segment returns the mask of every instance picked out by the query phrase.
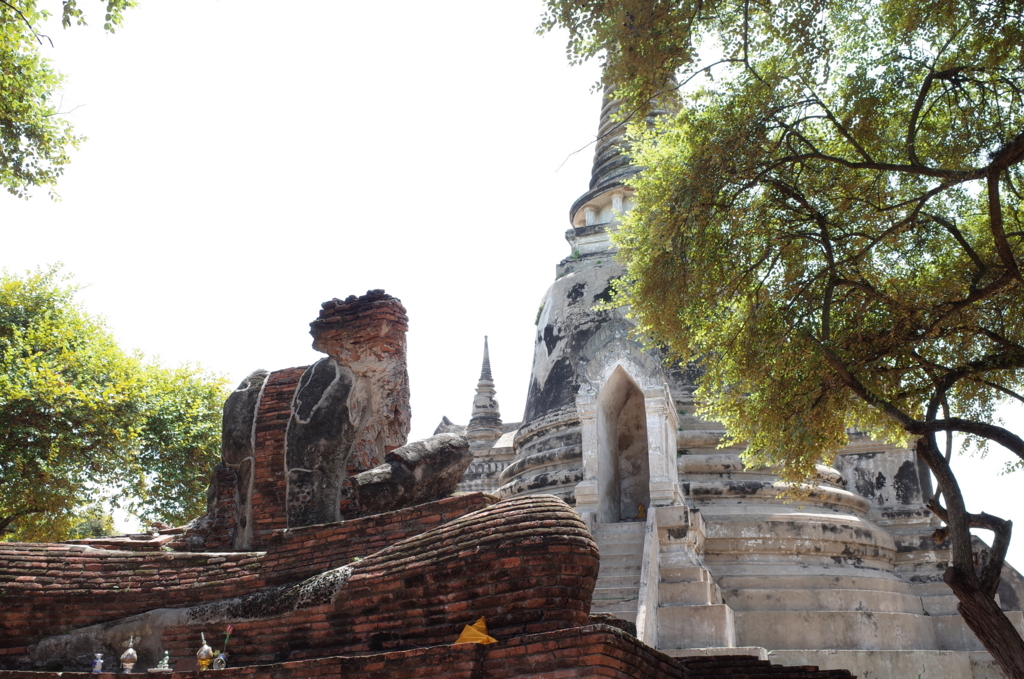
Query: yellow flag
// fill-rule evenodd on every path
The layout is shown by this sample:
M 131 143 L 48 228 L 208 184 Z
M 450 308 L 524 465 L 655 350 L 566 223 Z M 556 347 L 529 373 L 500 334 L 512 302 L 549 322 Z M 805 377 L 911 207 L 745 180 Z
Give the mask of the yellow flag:
M 485 619 L 483 616 L 471 625 L 466 625 L 455 643 L 477 643 L 484 644 L 497 643 L 496 639 L 488 635 Z

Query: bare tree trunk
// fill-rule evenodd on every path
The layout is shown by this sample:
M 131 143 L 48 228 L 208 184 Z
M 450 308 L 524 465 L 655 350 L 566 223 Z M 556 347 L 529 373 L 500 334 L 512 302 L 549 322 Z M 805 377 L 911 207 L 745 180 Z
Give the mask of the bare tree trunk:
M 958 484 L 947 461 L 940 455 L 933 433 L 918 440 L 917 455 L 929 468 L 935 476 L 946 504 L 943 508 L 934 497 L 927 505 L 947 524 L 936 532 L 936 542 L 943 542 L 948 536 L 952 551 L 952 566 L 947 569 L 943 578 L 959 600 L 958 611 L 967 625 L 998 664 L 1008 679 L 1024 679 L 1024 640 L 996 602 L 995 595 L 1012 527 L 1012 523 L 983 513 L 976 515 L 968 513 Z M 971 526 L 994 530 L 995 537 L 989 558 L 982 561 L 980 577 L 976 569 L 970 534 Z
M 959 600 L 957 610 L 970 628 L 999 665 L 1008 679 L 1024 679 L 1024 642 L 1012 623 L 992 597 L 987 595 L 978 588 L 970 585 L 969 578 L 962 578 L 955 567 L 951 567 L 944 573 L 944 579 Z

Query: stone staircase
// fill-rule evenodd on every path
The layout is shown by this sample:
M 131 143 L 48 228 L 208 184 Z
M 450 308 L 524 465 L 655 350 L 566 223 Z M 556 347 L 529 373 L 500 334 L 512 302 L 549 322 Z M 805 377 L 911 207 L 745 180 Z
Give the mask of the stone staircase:
M 635 624 L 637 614 L 645 524 L 640 521 L 606 524 L 598 524 L 593 532 L 600 551 L 600 568 L 593 596 L 591 613 L 606 613 Z
M 667 568 L 663 566 L 660 573 L 658 622 L 658 648 L 669 653 L 673 649 L 716 647 L 736 647 L 736 631 L 733 608 L 723 603 L 721 592 L 708 569 L 700 566 Z

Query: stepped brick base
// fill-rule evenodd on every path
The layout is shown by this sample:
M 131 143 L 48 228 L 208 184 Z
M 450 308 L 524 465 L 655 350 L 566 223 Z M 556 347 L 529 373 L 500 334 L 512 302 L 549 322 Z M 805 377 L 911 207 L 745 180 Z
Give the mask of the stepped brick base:
M 819 671 L 814 667 L 782 667 L 747 656 L 726 656 L 673 659 L 645 645 L 617 628 L 597 624 L 519 637 L 489 645 L 466 644 L 446 645 L 359 656 L 338 656 L 299 661 L 231 668 L 203 675 L 196 672 L 175 672 L 167 679 L 196 679 L 213 674 L 220 679 L 415 679 L 423 677 L 510 679 L 570 679 L 578 677 L 604 677 L 619 679 L 840 679 L 852 677 L 846 670 Z M 11 671 L 0 671 L 1 679 L 113 679 L 114 674 L 62 673 Z

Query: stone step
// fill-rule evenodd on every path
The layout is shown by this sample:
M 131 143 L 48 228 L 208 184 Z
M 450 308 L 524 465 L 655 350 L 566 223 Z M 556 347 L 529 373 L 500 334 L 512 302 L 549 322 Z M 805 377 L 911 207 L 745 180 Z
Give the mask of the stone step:
M 640 576 L 638 572 L 636 575 L 608 576 L 599 576 L 596 582 L 595 589 L 600 588 L 609 588 L 628 587 L 639 588 L 640 580 Z
M 738 644 L 733 610 L 727 605 L 718 604 L 698 606 L 676 606 L 658 607 L 658 626 L 657 649 L 683 649 L 713 647 L 733 647 Z
M 642 553 L 612 554 L 608 554 L 601 552 L 600 564 L 602 568 L 606 567 L 621 566 L 633 566 L 640 567 L 642 563 Z
M 947 615 L 945 616 L 934 616 L 928 619 L 934 621 L 936 637 L 939 649 L 957 651 L 985 651 L 984 647 L 973 632 L 969 629 L 961 616 L 957 615 Z M 1024 636 L 1024 614 L 1020 611 L 1007 611 L 1006 614 L 1020 635 Z
M 598 578 L 608 577 L 631 576 L 639 577 L 642 563 L 626 564 L 610 564 L 606 565 L 602 563 L 599 569 Z
M 916 582 L 912 584 L 912 591 L 916 594 L 923 597 L 934 596 L 954 596 L 950 587 L 942 580 L 933 582 Z
M 642 554 L 643 548 L 643 543 L 639 542 L 607 543 L 599 542 L 598 545 L 602 560 L 607 556 L 628 554 L 633 555 L 638 555 Z
M 610 587 L 595 587 L 593 594 L 593 601 L 622 600 L 637 600 L 638 596 L 639 581 L 636 586 Z
M 920 596 L 925 612 L 929 615 L 934 616 L 959 615 L 957 608 L 959 601 L 954 595 L 946 596 Z
M 761 646 L 771 649 L 811 649 L 910 650 L 918 648 L 939 648 L 933 617 L 912 614 L 859 611 L 735 611 L 737 643 L 746 646 Z M 681 609 L 659 609 L 659 623 L 662 610 L 687 610 Z
M 592 534 L 597 538 L 627 535 L 643 535 L 645 528 L 645 522 L 640 521 L 634 522 L 606 523 L 596 524 Z
M 736 611 L 864 611 L 897 613 L 924 614 L 921 597 L 910 594 L 872 590 L 844 589 L 730 589 L 721 590 L 722 599 Z
M 834 569 L 793 565 L 758 564 L 735 569 L 724 569 L 709 565 L 713 579 L 723 590 L 736 589 L 850 589 L 919 594 L 918 588 L 901 579 L 872 570 L 859 574 L 855 568 Z
M 637 600 L 633 599 L 632 602 L 628 601 L 618 602 L 603 604 L 599 602 L 593 603 L 591 607 L 591 614 L 598 613 L 608 613 L 620 619 L 629 621 L 635 624 L 637 611 Z
M 710 581 L 712 580 L 710 572 L 705 568 L 696 566 L 688 567 L 668 567 L 662 566 L 660 569 L 660 581 L 669 583 L 682 582 Z
M 660 583 L 658 589 L 660 606 L 686 606 L 719 604 L 723 603 L 720 591 L 716 584 L 706 581 L 695 581 L 697 582 Z
M 768 660 L 768 651 L 761 647 L 706 647 L 702 648 L 670 649 L 663 649 L 661 652 L 671 657 L 680 658 L 709 657 L 746 655 L 762 660 Z

